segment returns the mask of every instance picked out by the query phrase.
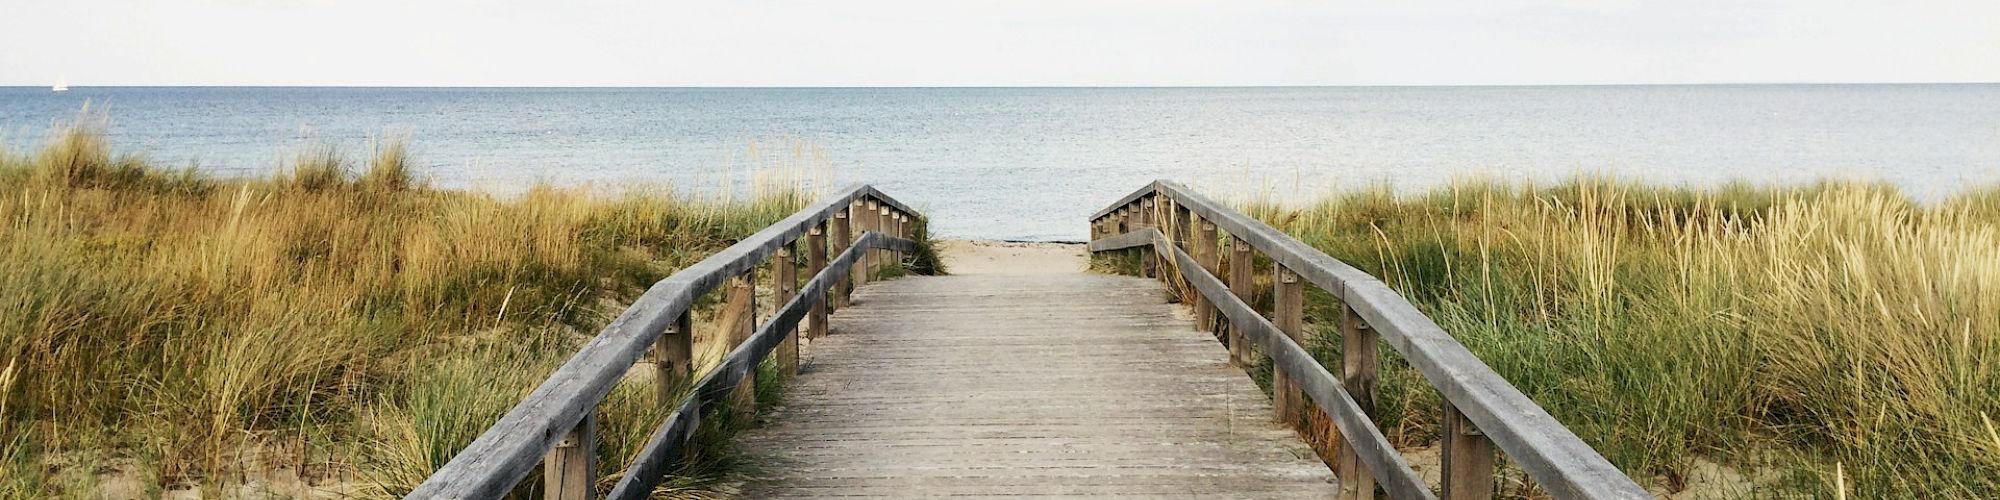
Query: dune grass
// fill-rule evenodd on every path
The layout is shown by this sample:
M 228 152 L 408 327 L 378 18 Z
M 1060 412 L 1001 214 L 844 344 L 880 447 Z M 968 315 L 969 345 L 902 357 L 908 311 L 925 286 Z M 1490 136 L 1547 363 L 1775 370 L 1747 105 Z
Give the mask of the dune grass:
M 1978 189 L 1938 204 L 1918 204 L 1889 186 L 1847 183 L 1778 187 L 1667 188 L 1584 178 L 1552 187 L 1472 180 L 1429 192 L 1400 196 L 1385 187 L 1338 194 L 1304 206 L 1255 201 L 1239 204 L 1246 212 L 1386 281 L 1415 303 L 1477 355 L 1640 482 L 1667 493 L 1707 481 L 1712 492 L 1751 497 L 1988 498 L 2000 496 L 2000 266 L 2000 188 Z M 1400 445 L 1414 449 L 1436 441 L 1439 398 L 1420 377 L 1385 347 L 1380 424 Z M 1328 366 L 1338 366 L 1337 301 L 1314 289 L 1308 296 L 1313 349 Z M 1533 490 L 1517 472 L 1506 492 L 1532 496 Z M 1704 462 L 1722 465 L 1740 476 L 1713 478 Z
M 533 187 L 516 198 L 434 189 L 413 177 L 408 150 L 396 140 L 378 144 L 361 165 L 331 147 L 310 146 L 276 176 L 220 180 L 153 166 L 141 157 L 114 154 L 99 125 L 83 119 L 32 151 L 0 153 L 0 353 L 0 498 L 155 496 L 165 490 L 195 488 L 222 495 L 297 495 L 312 487 L 366 497 L 394 496 L 408 490 L 511 407 L 648 285 L 804 206 L 817 193 L 792 177 L 756 182 L 748 198 L 705 198 L 642 190 L 609 195 L 582 188 Z M 607 474 L 620 470 L 664 416 L 647 378 L 634 376 L 602 404 L 600 461 Z M 663 486 L 699 494 L 729 464 L 712 448 Z M 697 351 L 719 355 L 721 348 L 699 345 L 721 335 L 697 328 Z

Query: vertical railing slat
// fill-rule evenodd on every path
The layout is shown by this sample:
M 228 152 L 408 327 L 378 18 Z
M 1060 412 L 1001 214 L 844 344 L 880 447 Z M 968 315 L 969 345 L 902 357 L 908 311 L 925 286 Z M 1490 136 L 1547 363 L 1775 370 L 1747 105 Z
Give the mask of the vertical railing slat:
M 1151 246 L 1141 246 L 1139 251 L 1141 252 L 1141 277 L 1156 277 L 1160 276 L 1158 268 L 1160 258 Z M 1138 211 L 1139 229 L 1144 229 L 1157 227 L 1155 220 L 1155 199 L 1151 196 L 1140 198 Z
M 544 487 L 544 498 L 548 500 L 587 500 L 595 497 L 596 468 L 595 464 L 596 440 L 596 411 L 591 411 L 548 452 L 543 461 Z
M 1483 434 L 1450 403 L 1445 401 L 1443 412 L 1442 462 L 1444 473 L 1442 484 L 1442 497 L 1446 500 L 1484 500 L 1492 498 L 1494 490 L 1495 453 L 1493 443 Z
M 1351 307 L 1343 304 L 1341 326 L 1343 343 L 1342 380 L 1344 388 L 1372 421 L 1376 417 L 1375 398 L 1376 390 L 1378 336 Z M 1350 443 L 1343 437 L 1337 462 L 1337 473 L 1340 478 L 1343 500 L 1374 498 L 1374 477 L 1362 464 Z
M 790 302 L 798 294 L 797 264 L 794 252 L 799 243 L 795 240 L 785 244 L 774 254 L 772 263 L 774 270 L 774 306 L 781 306 Z M 779 370 L 789 377 L 797 374 L 799 361 L 798 327 L 794 324 L 786 333 L 785 337 L 777 347 L 777 359 Z
M 1208 274 L 1215 275 L 1219 270 L 1219 258 L 1216 226 L 1211 222 L 1195 216 L 1199 221 L 1199 227 L 1195 242 L 1194 256 Z M 1195 302 L 1197 325 L 1202 331 L 1214 333 L 1218 311 L 1207 297 L 1197 293 Z
M 683 311 L 655 343 L 652 353 L 656 379 L 655 384 L 657 398 L 663 407 L 671 407 L 680 398 L 679 385 L 687 381 L 692 371 L 692 340 L 693 336 L 691 312 Z
M 834 215 L 834 219 L 828 225 L 831 232 L 831 255 L 841 255 L 853 244 L 853 238 L 858 235 L 852 231 L 852 219 L 850 215 L 859 201 L 851 202 L 848 208 L 839 211 Z M 844 308 L 849 305 L 849 299 L 854 283 L 853 278 L 849 272 L 850 276 L 846 276 L 834 285 L 835 291 L 833 305 L 836 309 Z
M 755 296 L 756 270 L 753 266 L 731 281 L 728 300 L 726 304 L 733 309 L 724 312 L 734 320 L 727 324 L 731 328 L 727 333 L 728 347 L 724 352 L 731 351 L 748 339 L 755 330 L 756 307 Z M 747 367 L 748 372 L 732 391 L 730 400 L 736 411 L 743 415 L 754 415 L 756 411 L 756 382 L 757 366 Z
M 1228 284 L 1232 293 L 1245 303 L 1254 305 L 1254 263 L 1256 252 L 1249 243 L 1239 237 L 1231 235 L 1231 254 Z M 1231 326 L 1228 342 L 1232 362 L 1239 366 L 1248 366 L 1252 361 L 1252 352 L 1246 333 Z
M 1274 263 L 1274 323 L 1293 343 L 1302 345 L 1303 329 L 1303 282 L 1296 273 L 1282 265 Z M 1298 419 L 1304 405 L 1304 395 L 1283 369 L 1273 363 L 1273 392 L 1275 416 L 1278 422 L 1297 427 Z
M 807 238 L 808 268 L 808 276 L 818 276 L 827 266 L 828 252 L 827 229 L 830 223 L 822 222 L 809 229 Z M 806 338 L 817 339 L 824 337 L 828 330 L 828 298 L 833 293 L 821 293 L 819 300 L 815 301 L 812 311 L 809 315 Z

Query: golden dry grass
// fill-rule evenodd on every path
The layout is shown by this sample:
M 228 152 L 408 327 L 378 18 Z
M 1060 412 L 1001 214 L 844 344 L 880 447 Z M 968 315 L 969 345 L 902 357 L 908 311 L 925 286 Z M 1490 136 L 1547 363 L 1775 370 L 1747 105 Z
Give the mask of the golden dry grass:
M 264 179 L 220 180 L 149 166 L 142 158 L 114 155 L 97 122 L 88 119 L 60 131 L 35 152 L 0 152 L 0 423 L 0 498 L 151 494 L 193 486 L 224 494 L 263 494 L 275 470 L 303 477 L 298 488 L 332 488 L 363 496 L 390 496 L 407 490 L 504 412 L 646 286 L 803 206 L 817 189 L 797 173 L 755 179 L 748 198 L 695 198 L 656 190 L 614 194 L 540 186 L 512 198 L 432 189 L 413 176 L 407 151 L 399 141 L 379 144 L 365 165 L 351 165 L 333 148 L 311 147 L 279 175 Z M 610 472 L 620 468 L 663 416 L 645 379 L 635 377 L 604 403 L 602 462 Z M 714 461 L 685 468 L 669 487 L 700 486 Z
M 1584 178 L 1554 187 L 1472 180 L 1427 193 L 1399 196 L 1383 188 L 1346 193 L 1296 208 L 1268 202 L 1245 202 L 1246 211 L 1342 260 L 1377 275 L 1409 297 L 1489 364 L 1641 482 L 1676 489 L 1699 460 L 1712 460 L 1749 472 L 1748 495 L 1794 494 L 1908 498 L 1991 498 L 2000 491 L 2000 316 L 2000 189 L 1976 190 L 1934 205 L 1915 203 L 1889 186 L 1845 183 L 1790 187 L 1663 188 Z M 1394 437 L 1413 447 L 1436 439 L 1437 396 L 1404 365 L 1386 355 L 1381 420 Z M 1326 362 L 1338 363 L 1334 300 L 1316 295 L 1310 313 L 1323 327 L 1315 348 Z

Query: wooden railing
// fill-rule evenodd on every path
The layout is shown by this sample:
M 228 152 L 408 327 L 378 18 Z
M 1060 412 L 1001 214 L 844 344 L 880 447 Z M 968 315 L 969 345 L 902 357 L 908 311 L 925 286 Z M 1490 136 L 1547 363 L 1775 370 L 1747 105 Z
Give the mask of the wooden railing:
M 796 374 L 798 355 L 796 331 L 801 319 L 809 316 L 807 337 L 825 335 L 828 298 L 837 306 L 846 304 L 852 286 L 866 283 L 872 271 L 917 247 L 908 237 L 917 213 L 868 185 L 856 185 L 822 200 L 655 284 L 505 416 L 409 494 L 409 498 L 491 498 L 503 496 L 540 463 L 544 471 L 546 498 L 589 498 L 595 496 L 595 409 L 642 356 L 653 356 L 663 405 L 674 408 L 609 494 L 609 498 L 646 498 L 698 428 L 704 412 L 728 404 L 740 409 L 755 404 L 753 377 L 760 363 L 775 350 L 782 370 Z M 692 368 L 692 308 L 697 298 L 726 282 L 731 283 L 730 293 L 750 304 L 732 324 L 740 326 L 730 334 L 731 351 L 681 395 Z M 755 327 L 755 269 L 772 257 L 776 300 L 782 304 L 764 324 Z M 804 238 L 810 279 L 802 286 L 797 283 L 795 245 Z M 862 272 L 849 274 L 858 263 Z
M 1226 338 L 1233 362 L 1250 366 L 1252 342 L 1272 361 L 1277 417 L 1296 426 L 1305 407 L 1302 395 L 1334 422 L 1341 440 L 1335 466 L 1343 498 L 1372 498 L 1377 484 L 1393 498 L 1436 498 L 1374 423 L 1377 345 L 1385 340 L 1443 396 L 1442 495 L 1451 499 L 1486 499 L 1494 495 L 1495 445 L 1555 498 L 1650 498 L 1649 494 L 1382 282 L 1260 222 L 1214 202 L 1178 184 L 1164 180 L 1151 183 L 1092 216 L 1092 252 L 1138 249 L 1142 274 L 1161 277 L 1168 262 L 1178 271 L 1176 277 L 1192 289 L 1198 327 L 1215 330 L 1219 311 L 1227 321 Z M 1343 304 L 1341 377 L 1336 378 L 1301 346 L 1304 281 L 1327 291 Z M 1253 295 L 1256 256 L 1273 260 L 1274 302 L 1271 320 L 1247 303 Z M 1230 255 L 1227 281 L 1217 278 L 1221 266 L 1219 230 L 1227 233 Z

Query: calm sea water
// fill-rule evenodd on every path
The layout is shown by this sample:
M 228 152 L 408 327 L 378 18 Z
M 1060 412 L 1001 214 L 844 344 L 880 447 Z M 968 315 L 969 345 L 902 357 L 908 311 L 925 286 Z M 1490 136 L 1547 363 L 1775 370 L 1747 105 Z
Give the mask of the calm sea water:
M 0 137 L 17 150 L 40 141 L 53 121 L 75 117 L 86 101 L 109 114 L 118 146 L 170 164 L 195 163 L 223 175 L 271 172 L 309 139 L 336 142 L 358 158 L 371 136 L 409 134 L 427 174 L 437 185 L 511 192 L 537 180 L 566 184 L 658 183 L 714 190 L 718 179 L 749 166 L 791 162 L 797 142 L 815 146 L 840 182 L 869 181 L 932 214 L 942 237 L 1081 240 L 1088 214 L 1153 178 L 1175 178 L 1221 194 L 1266 188 L 1281 198 L 1384 182 L 1411 191 L 1470 176 L 1557 181 L 1587 172 L 1651 182 L 1702 185 L 1734 180 L 1793 184 L 1828 177 L 1890 181 L 1925 199 L 1938 199 L 1971 184 L 2000 182 L 2000 84 L 1961 85 L 1776 85 L 1412 88 L 514 89 L 226 88 L 79 88 L 59 95 L 44 88 L 0 88 Z

